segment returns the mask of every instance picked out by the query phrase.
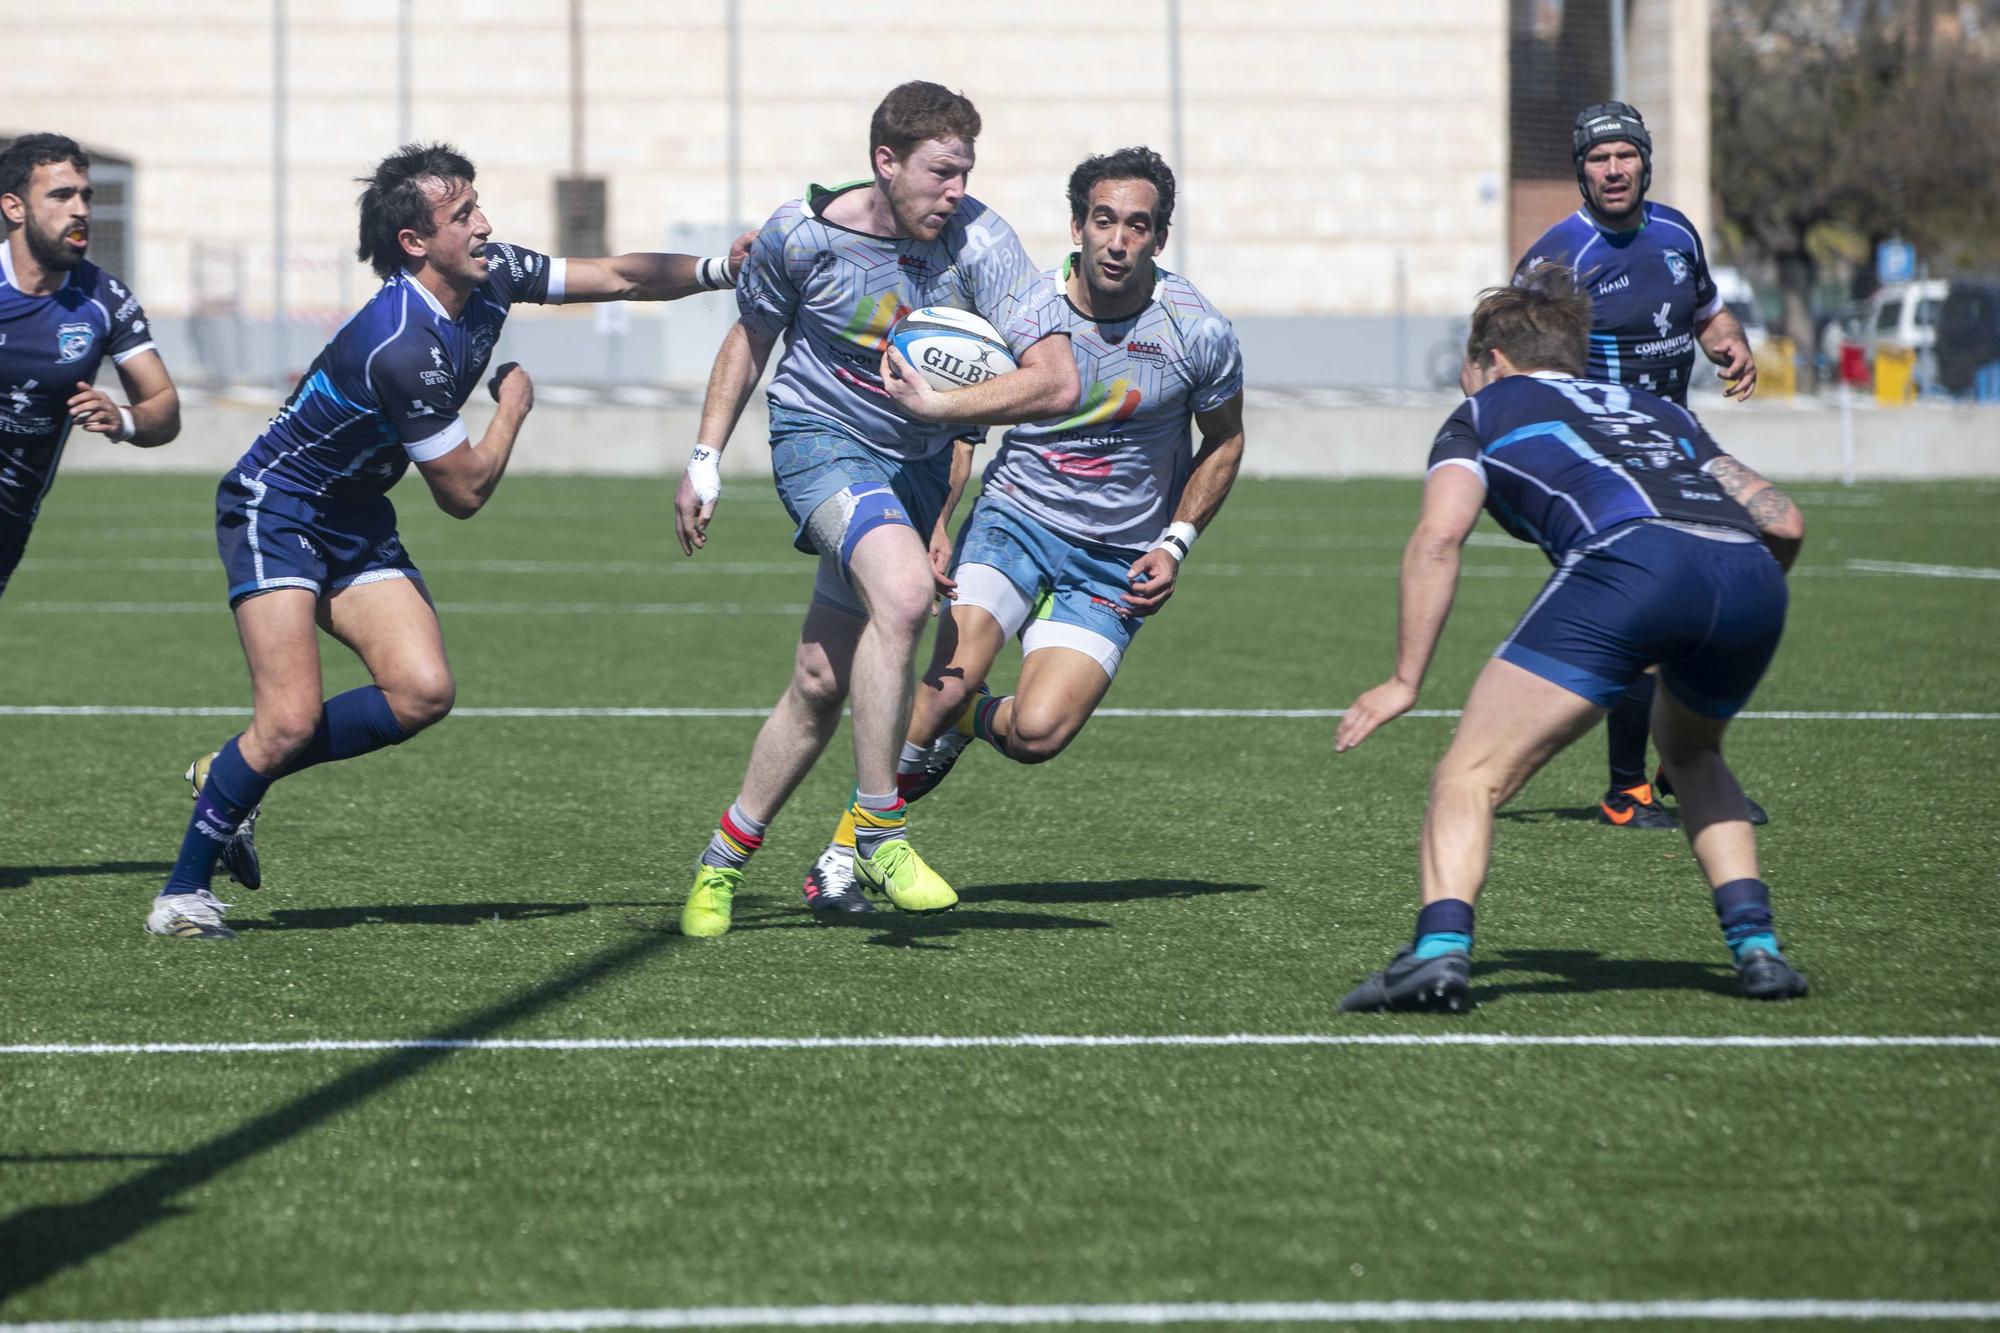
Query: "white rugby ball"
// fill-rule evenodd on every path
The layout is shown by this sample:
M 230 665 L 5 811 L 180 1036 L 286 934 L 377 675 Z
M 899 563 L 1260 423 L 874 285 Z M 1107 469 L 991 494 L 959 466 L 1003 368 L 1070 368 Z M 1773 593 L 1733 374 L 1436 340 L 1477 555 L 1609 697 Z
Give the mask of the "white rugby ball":
M 950 392 L 1017 369 L 1017 364 L 998 331 L 986 320 L 971 312 L 949 307 L 924 307 L 907 312 L 890 330 L 889 340 L 936 391 Z

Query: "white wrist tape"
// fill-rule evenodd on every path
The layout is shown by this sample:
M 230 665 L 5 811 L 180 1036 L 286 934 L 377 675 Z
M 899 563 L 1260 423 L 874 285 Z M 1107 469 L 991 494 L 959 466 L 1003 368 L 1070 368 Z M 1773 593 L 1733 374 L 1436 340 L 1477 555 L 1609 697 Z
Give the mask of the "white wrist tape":
M 722 487 L 719 469 L 720 451 L 703 445 L 697 445 L 694 449 L 687 467 L 686 475 L 695 492 L 698 502 L 704 505 L 714 502 L 719 498 Z
M 731 288 L 735 285 L 735 277 L 730 268 L 728 257 L 709 257 L 698 260 L 696 275 L 698 283 L 706 290 L 715 290 Z
M 136 424 L 132 413 L 129 407 L 119 406 L 118 411 L 121 424 L 118 431 L 111 437 L 115 440 L 121 442 L 131 440 L 136 434 Z
M 1175 521 L 1170 524 L 1151 549 L 1163 549 L 1175 558 L 1177 563 L 1184 561 L 1199 535 L 1193 524 L 1182 521 Z

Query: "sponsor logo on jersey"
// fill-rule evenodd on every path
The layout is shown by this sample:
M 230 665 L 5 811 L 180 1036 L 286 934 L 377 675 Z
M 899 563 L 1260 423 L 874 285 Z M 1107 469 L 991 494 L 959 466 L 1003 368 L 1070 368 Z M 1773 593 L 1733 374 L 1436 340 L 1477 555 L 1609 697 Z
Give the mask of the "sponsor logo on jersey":
M 88 353 L 95 339 L 95 329 L 87 323 L 62 324 L 57 331 L 58 362 L 63 364 L 72 363 L 83 359 Z
M 114 323 L 127 319 L 137 308 L 138 304 L 135 297 L 128 296 L 117 309 L 113 316 Z
M 931 266 L 928 259 L 920 255 L 903 254 L 898 257 L 898 265 L 900 269 L 915 276 L 918 281 L 927 281 L 931 272 Z
M 1164 346 L 1155 342 L 1135 339 L 1127 342 L 1124 347 L 1127 355 L 1131 357 L 1163 362 L 1167 359 L 1168 353 Z
M 1652 319 L 1662 339 L 1670 335 L 1672 325 L 1670 302 L 1663 302 L 1657 311 L 1653 314 Z
M 428 369 L 420 372 L 420 379 L 425 385 L 436 386 L 448 384 L 451 378 L 448 372 L 434 369 Z
M 1677 285 L 1685 283 L 1691 275 L 1691 266 L 1687 257 L 1679 251 L 1667 251 L 1663 257 L 1673 281 Z
M 444 365 L 444 358 L 441 348 L 433 344 L 429 349 L 430 354 L 433 358 L 434 366 L 441 369 Z
M 1629 287 L 1631 279 L 1629 274 L 1625 274 L 1613 279 L 1607 280 L 1598 284 L 1595 289 L 1596 294 L 1603 295 Z

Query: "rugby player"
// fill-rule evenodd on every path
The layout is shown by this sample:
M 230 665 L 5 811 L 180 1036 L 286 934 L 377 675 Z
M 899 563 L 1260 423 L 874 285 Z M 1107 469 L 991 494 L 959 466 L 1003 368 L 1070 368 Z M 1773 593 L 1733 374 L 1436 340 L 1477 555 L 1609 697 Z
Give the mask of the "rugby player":
M 1728 383 L 1724 394 L 1741 402 L 1756 392 L 1757 367 L 1740 322 L 1724 305 L 1710 273 L 1702 240 L 1684 213 L 1645 198 L 1651 179 L 1652 141 L 1640 113 L 1623 102 L 1587 106 L 1575 119 L 1571 151 L 1585 206 L 1554 226 L 1530 247 L 1517 269 L 1517 276 L 1549 262 L 1573 268 L 1591 296 L 1593 316 L 1589 368 L 1591 378 L 1650 391 L 1684 407 L 1697 345 Z M 1673 822 L 1646 775 L 1646 745 L 1655 678 L 1650 673 L 1637 678 L 1627 696 L 1614 704 L 1606 724 L 1610 777 L 1598 811 L 1602 822 L 1632 828 L 1672 828 Z M 1752 802 L 1754 822 L 1765 822 L 1764 811 Z
M 264 791 L 282 776 L 400 743 L 448 714 L 456 692 L 438 622 L 418 569 L 400 541 L 388 492 L 414 462 L 441 510 L 469 519 L 492 498 L 533 401 L 532 381 L 517 364 L 500 366 L 490 385 L 499 406 L 476 443 L 457 414 L 482 377 L 510 307 L 517 303 L 673 299 L 729 285 L 749 241 L 741 237 L 730 259 L 652 253 L 567 261 L 492 240 L 469 161 L 449 144 L 407 145 L 378 164 L 359 199 L 359 256 L 370 263 L 384 284 L 315 359 L 280 412 L 218 487 L 217 534 L 232 607 L 250 670 L 255 709 L 248 729 L 189 770 L 197 797 L 178 858 L 146 921 L 151 933 L 197 940 L 233 939 L 210 885 L 218 856 L 238 882 L 255 889 L 262 878 L 251 833 Z M 374 682 L 322 702 L 317 624 L 358 655 Z
M 1187 279 L 1157 267 L 1175 204 L 1175 175 L 1157 152 L 1138 146 L 1085 160 L 1067 182 L 1075 253 L 1040 276 L 1014 315 L 1019 336 L 1066 332 L 1084 394 L 1076 413 L 1011 428 L 985 473 L 983 492 L 958 539 L 952 573 L 957 590 L 943 612 L 930 666 L 922 679 L 898 767 L 898 784 L 907 801 L 932 791 L 975 737 L 1017 763 L 1052 760 L 1076 737 L 1105 695 L 1134 636 L 1174 593 L 1181 561 L 1223 504 L 1237 473 L 1244 445 L 1241 356 L 1232 326 Z M 853 874 L 854 825 L 845 817 L 803 887 L 808 906 L 843 903 Z M 995 698 L 983 683 L 1008 638 L 1019 635 L 1024 660 L 1015 694 Z M 1191 420 L 1202 435 L 1199 452 L 1192 447 Z
M 0 155 L 0 223 L 6 238 L 0 246 L 0 595 L 18 564 L 73 427 L 143 448 L 166 444 L 179 432 L 179 401 L 137 298 L 120 280 L 84 258 L 90 239 L 92 189 L 89 158 L 71 138 L 39 132 L 15 139 Z M 127 402 L 122 404 L 92 384 L 106 355 L 114 363 Z
M 718 459 L 781 333 L 786 347 L 767 391 L 773 472 L 800 551 L 818 556 L 818 572 L 788 685 L 754 743 L 741 790 L 702 852 L 680 923 L 687 936 L 715 938 L 729 929 L 733 898 L 767 826 L 831 740 L 847 699 L 852 700 L 859 885 L 906 912 L 942 911 L 956 905 L 955 891 L 911 849 L 895 768 L 912 701 L 912 658 L 936 591 L 949 591 L 946 500 L 954 481 L 952 440 L 969 426 L 1043 418 L 1071 408 L 1079 387 L 1066 336 L 1054 330 L 1024 335 L 1009 320 L 1010 302 L 1035 272 L 1011 226 L 966 192 L 981 123 L 971 101 L 932 82 L 909 82 L 890 91 L 869 124 L 871 178 L 830 189 L 816 186 L 778 209 L 760 231 L 736 293 L 741 319 L 726 335 L 711 375 L 697 443 L 675 502 L 678 539 L 689 556 L 706 545 L 720 487 Z M 1020 369 L 948 394 L 918 394 L 923 383 L 887 342 L 888 329 L 905 310 L 929 304 L 971 309 L 1005 332 Z
M 1776 1000 L 1806 995 L 1807 985 L 1780 951 L 1744 797 L 1721 752 L 1729 720 L 1745 706 L 1778 646 L 1787 605 L 1786 575 L 1803 539 L 1803 518 L 1785 495 L 1717 445 L 1688 411 L 1650 392 L 1585 377 L 1591 324 L 1589 302 L 1565 267 L 1544 266 L 1515 286 L 1485 292 L 1473 315 L 1461 383 L 1468 396 L 1435 438 L 1419 521 L 1404 554 L 1396 674 L 1358 697 L 1338 725 L 1336 750 L 1349 750 L 1413 705 L 1454 596 L 1462 544 L 1485 507 L 1513 535 L 1540 545 L 1558 568 L 1475 682 L 1451 745 L 1434 773 L 1422 836 L 1416 941 L 1340 1002 L 1346 1011 L 1466 1006 L 1475 904 L 1489 864 L 1494 812 L 1553 756 L 1592 727 L 1640 673 L 1657 664 L 1662 684 L 1654 705 L 1653 733 L 1680 798 L 1683 826 L 1706 879 L 1746 997 Z

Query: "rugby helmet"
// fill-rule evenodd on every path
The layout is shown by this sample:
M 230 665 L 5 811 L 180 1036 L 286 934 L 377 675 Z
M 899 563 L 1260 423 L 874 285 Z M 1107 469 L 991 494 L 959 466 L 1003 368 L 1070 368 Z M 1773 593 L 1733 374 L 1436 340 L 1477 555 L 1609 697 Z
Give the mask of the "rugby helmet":
M 1650 188 L 1652 140 L 1640 113 L 1628 104 L 1616 101 L 1590 105 L 1577 114 L 1572 133 L 1572 155 L 1579 187 L 1587 203 L 1589 199 L 1584 170 L 1584 161 L 1590 149 L 1600 143 L 1623 141 L 1632 143 L 1638 150 L 1642 166 L 1639 194 L 1643 198 Z

